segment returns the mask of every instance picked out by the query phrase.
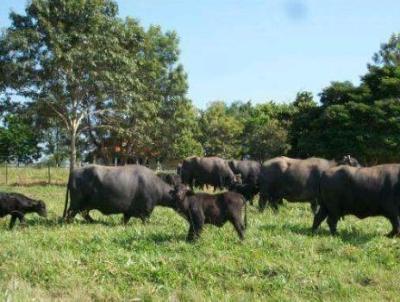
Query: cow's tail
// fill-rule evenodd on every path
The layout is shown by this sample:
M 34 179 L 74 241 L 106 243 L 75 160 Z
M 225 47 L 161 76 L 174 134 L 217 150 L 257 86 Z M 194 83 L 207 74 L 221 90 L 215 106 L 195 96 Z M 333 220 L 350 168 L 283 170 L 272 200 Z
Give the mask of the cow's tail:
M 67 211 L 69 195 L 71 180 L 72 176 L 71 178 L 71 171 L 69 177 L 66 190 L 65 203 L 63 214 L 63 218 L 65 219 L 67 215 Z
M 244 226 L 246 230 L 247 228 L 247 202 L 245 198 L 243 198 L 244 204 Z

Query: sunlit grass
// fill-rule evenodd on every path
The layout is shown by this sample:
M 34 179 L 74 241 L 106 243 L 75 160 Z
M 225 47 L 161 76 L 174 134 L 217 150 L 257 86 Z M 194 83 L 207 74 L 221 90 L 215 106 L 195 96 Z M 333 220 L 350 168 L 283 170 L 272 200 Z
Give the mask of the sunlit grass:
M 49 216 L 47 220 L 34 214 L 27 216 L 28 226 L 22 229 L 19 225 L 12 231 L 7 230 L 8 219 L 0 219 L 0 299 L 13 301 L 42 300 L 52 301 L 57 300 L 82 301 L 101 300 L 114 301 L 139 299 L 143 300 L 170 301 L 238 301 L 261 300 L 307 301 L 314 300 L 334 301 L 343 300 L 366 301 L 398 300 L 400 285 L 398 281 L 400 248 L 398 239 L 389 239 L 383 236 L 391 227 L 384 218 L 360 220 L 351 217 L 339 222 L 339 236 L 330 237 L 325 223 L 315 236 L 309 232 L 312 216 L 308 206 L 299 204 L 283 206 L 278 215 L 269 210 L 261 214 L 251 206 L 249 212 L 249 226 L 244 243 L 240 242 L 232 226 L 228 224 L 220 229 L 210 226 L 206 228 L 200 242 L 193 244 L 185 242 L 188 224 L 170 209 L 156 208 L 148 224 L 144 225 L 138 220 L 133 220 L 126 226 L 121 225 L 121 215 L 105 216 L 95 212 L 98 223 L 88 224 L 78 217 L 72 224 L 62 224 L 59 219 L 64 205 L 65 188 L 61 186 L 1 186 L 0 190 L 15 191 L 45 200 L 49 209 Z
M 50 167 L 50 171 L 46 166 L 46 168 L 34 167 L 25 167 L 23 166 L 19 167 L 11 166 L 7 167 L 7 174 L 6 172 L 6 168 L 4 164 L 0 164 L 0 185 L 5 185 L 7 180 L 7 185 L 20 185 L 49 184 L 49 180 L 51 184 L 66 184 L 68 178 L 69 172 L 68 168 Z

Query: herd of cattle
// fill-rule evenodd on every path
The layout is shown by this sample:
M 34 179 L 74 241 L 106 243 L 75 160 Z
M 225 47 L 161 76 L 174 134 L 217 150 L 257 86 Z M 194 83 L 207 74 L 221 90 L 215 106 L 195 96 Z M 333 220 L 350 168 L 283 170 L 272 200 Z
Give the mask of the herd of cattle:
M 172 208 L 186 219 L 190 225 L 187 240 L 196 240 L 200 235 L 204 224 L 223 225 L 228 221 L 232 223 L 240 238 L 244 239 L 244 232 L 247 225 L 246 200 L 253 204 L 254 195 L 259 194 L 259 210 L 263 211 L 268 204 L 276 211 L 284 199 L 290 202 L 309 202 L 314 213 L 312 229 L 314 232 L 326 218 L 331 234 L 335 234 L 338 220 L 346 215 L 354 215 L 360 218 L 372 216 L 384 216 L 391 222 L 392 228 L 389 237 L 400 235 L 400 164 L 387 164 L 369 167 L 361 167 L 357 160 L 350 156 L 346 156 L 340 161 L 328 160 L 320 158 L 296 159 L 285 157 L 272 158 L 262 164 L 249 160 L 226 160 L 216 157 L 190 157 L 178 165 L 176 174 L 157 174 L 144 166 L 136 165 L 113 167 L 94 165 L 76 169 L 71 173 L 68 182 L 63 217 L 70 222 L 79 212 L 88 222 L 94 222 L 89 212 L 95 209 L 106 215 L 113 214 L 123 214 L 123 220 L 126 224 L 132 216 L 146 222 L 156 205 Z M 18 193 L 0 193 L 0 217 L 11 215 L 10 229 L 13 227 L 17 218 L 23 223 L 25 213 L 35 212 L 42 216 L 46 216 L 46 207 L 43 201 L 34 200 Z M 215 194 L 195 193 L 194 187 L 210 186 L 228 191 Z

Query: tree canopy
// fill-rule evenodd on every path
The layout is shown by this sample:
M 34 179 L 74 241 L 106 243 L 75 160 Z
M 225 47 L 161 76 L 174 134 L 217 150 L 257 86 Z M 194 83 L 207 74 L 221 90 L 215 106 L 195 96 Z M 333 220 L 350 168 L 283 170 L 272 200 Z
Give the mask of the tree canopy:
M 300 91 L 291 104 L 272 101 L 256 104 L 238 101 L 229 104 L 222 101 L 211 102 L 204 110 L 198 110 L 187 96 L 188 86 L 187 75 L 179 60 L 179 39 L 175 32 L 165 32 L 156 24 L 144 29 L 136 19 L 118 17 L 118 6 L 112 0 L 31 0 L 27 5 L 24 14 L 10 13 L 11 24 L 0 36 L 0 95 L 5 99 L 1 102 L 0 153 L 9 159 L 27 163 L 45 154 L 58 165 L 69 155 L 71 170 L 77 158 L 89 161 L 99 159 L 106 164 L 153 160 L 176 160 L 193 155 L 220 156 L 226 158 L 250 158 L 260 161 L 279 155 L 298 157 L 318 156 L 337 159 L 349 153 L 367 164 L 400 161 L 400 34 L 393 34 L 373 56 L 367 70 L 357 85 L 348 81 L 333 81 L 319 93 L 319 102 L 309 91 Z

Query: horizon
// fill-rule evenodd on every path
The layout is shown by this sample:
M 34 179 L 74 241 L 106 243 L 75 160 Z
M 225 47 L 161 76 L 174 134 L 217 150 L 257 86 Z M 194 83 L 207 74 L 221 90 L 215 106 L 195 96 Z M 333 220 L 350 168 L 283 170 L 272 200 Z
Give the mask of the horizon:
M 380 44 L 386 42 L 400 27 L 400 21 L 396 12 L 400 12 L 400 2 L 385 0 L 378 2 L 353 1 L 349 3 L 343 0 L 319 2 L 315 0 L 290 0 L 274 2 L 266 1 L 253 1 L 245 4 L 239 1 L 222 0 L 217 3 L 207 0 L 201 2 L 172 0 L 167 2 L 162 0 L 138 1 L 118 0 L 119 16 L 123 18 L 129 16 L 139 20 L 141 25 L 146 28 L 151 24 L 160 25 L 163 31 L 176 31 L 180 39 L 180 61 L 188 75 L 188 96 L 197 108 L 204 109 L 211 102 L 219 100 L 228 104 L 239 100 L 245 102 L 251 100 L 253 104 L 268 101 L 283 103 L 292 102 L 297 92 L 305 90 L 313 93 L 315 100 L 319 100 L 318 94 L 333 81 L 350 81 L 355 84 L 359 83 L 360 76 L 367 72 L 367 63 L 372 61 L 373 54 L 379 50 Z M 8 13 L 12 10 L 22 14 L 26 4 L 25 0 L 4 0 L 0 12 L 0 28 L 9 27 Z

